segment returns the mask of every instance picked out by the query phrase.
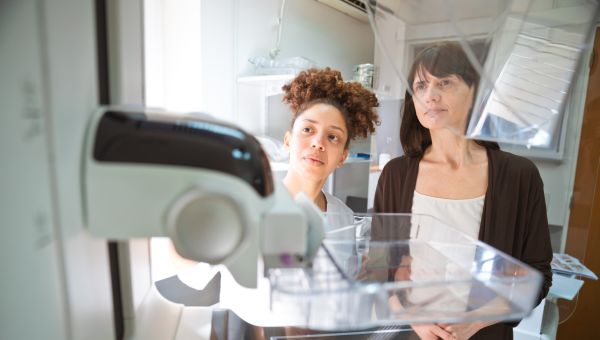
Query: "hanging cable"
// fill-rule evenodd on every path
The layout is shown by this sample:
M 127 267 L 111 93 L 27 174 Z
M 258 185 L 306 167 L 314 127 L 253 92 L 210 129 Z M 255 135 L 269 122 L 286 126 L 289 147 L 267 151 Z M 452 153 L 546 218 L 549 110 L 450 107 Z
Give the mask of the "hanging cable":
M 270 50 L 269 55 L 271 59 L 275 59 L 278 55 L 280 51 L 280 44 L 282 32 L 283 24 L 283 19 L 285 4 L 286 0 L 281 0 L 280 2 L 280 6 L 279 15 L 277 19 L 277 27 L 278 25 L 277 34 L 277 38 L 276 43 L 274 48 Z

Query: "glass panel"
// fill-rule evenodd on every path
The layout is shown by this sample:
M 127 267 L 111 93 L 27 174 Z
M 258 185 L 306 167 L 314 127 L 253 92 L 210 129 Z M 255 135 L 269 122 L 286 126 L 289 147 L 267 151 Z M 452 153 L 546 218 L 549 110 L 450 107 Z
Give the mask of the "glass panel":
M 560 141 L 561 131 L 565 113 L 564 109 L 574 77 L 579 68 L 583 53 L 588 49 L 587 43 L 598 8 L 598 2 L 582 0 L 556 2 L 552 8 L 546 8 L 538 1 L 532 1 L 527 11 L 521 15 L 509 15 L 497 33 L 490 47 L 489 57 L 484 66 L 484 72 L 487 76 L 487 81 L 482 81 L 467 133 L 469 137 L 557 150 Z
M 586 0 L 554 1 L 532 0 L 443 0 L 403 1 L 381 0 L 368 2 L 369 19 L 378 43 L 385 55 L 415 103 L 424 104 L 425 99 L 413 93 L 415 83 L 410 85 L 410 69 L 415 55 L 426 46 L 440 41 L 453 41 L 459 44 L 470 64 L 478 75 L 477 92 L 466 130 L 458 127 L 455 132 L 470 138 L 495 141 L 558 151 L 564 118 L 564 110 L 574 76 L 579 68 L 582 57 L 589 49 L 588 41 L 599 9 L 599 2 Z M 443 71 L 453 67 L 443 65 L 454 62 L 440 59 L 442 66 L 431 66 Z

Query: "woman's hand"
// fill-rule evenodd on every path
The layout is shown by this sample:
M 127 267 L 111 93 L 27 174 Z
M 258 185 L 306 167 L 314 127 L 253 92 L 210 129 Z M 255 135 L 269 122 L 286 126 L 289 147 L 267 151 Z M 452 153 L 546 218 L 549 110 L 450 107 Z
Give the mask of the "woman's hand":
M 451 334 L 451 339 L 464 340 L 468 339 L 480 330 L 495 323 L 496 322 L 474 322 L 472 323 L 448 324 L 439 324 L 439 326 L 447 332 Z
M 433 324 L 421 324 L 417 325 L 410 325 L 414 331 L 419 337 L 420 339 L 425 340 L 435 340 L 439 339 L 448 340 L 452 340 L 456 339 L 451 332 L 446 330 L 439 325 Z

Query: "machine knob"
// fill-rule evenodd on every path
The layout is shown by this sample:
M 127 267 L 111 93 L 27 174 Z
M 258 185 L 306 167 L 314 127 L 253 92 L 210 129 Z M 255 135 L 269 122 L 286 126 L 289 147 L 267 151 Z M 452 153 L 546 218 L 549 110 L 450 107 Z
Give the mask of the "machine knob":
M 237 203 L 231 198 L 221 193 L 211 193 L 195 190 L 184 195 L 173 205 L 168 215 L 168 232 L 178 253 L 182 256 L 192 260 L 214 264 L 221 263 L 238 248 L 244 236 L 244 230 L 243 219 Z

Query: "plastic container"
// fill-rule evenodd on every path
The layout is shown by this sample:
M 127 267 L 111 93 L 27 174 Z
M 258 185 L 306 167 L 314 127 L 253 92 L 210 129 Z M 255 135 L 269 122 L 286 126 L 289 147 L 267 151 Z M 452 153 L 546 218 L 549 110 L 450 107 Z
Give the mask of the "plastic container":
M 360 64 L 355 66 L 353 72 L 353 80 L 360 83 L 365 87 L 369 89 L 373 89 L 373 82 L 375 70 L 374 64 L 367 63 L 365 64 Z
M 522 318 L 533 309 L 542 283 L 541 274 L 523 263 L 481 242 L 466 236 L 457 230 L 429 216 L 401 214 L 356 215 L 354 225 L 330 227 L 320 252 L 310 269 L 276 269 L 269 272 L 271 287 L 271 307 L 273 313 L 286 313 L 292 325 L 324 331 L 364 329 L 372 327 L 393 326 L 420 323 L 450 323 L 480 320 L 514 320 Z M 328 221 L 336 221 L 335 216 L 328 215 Z

